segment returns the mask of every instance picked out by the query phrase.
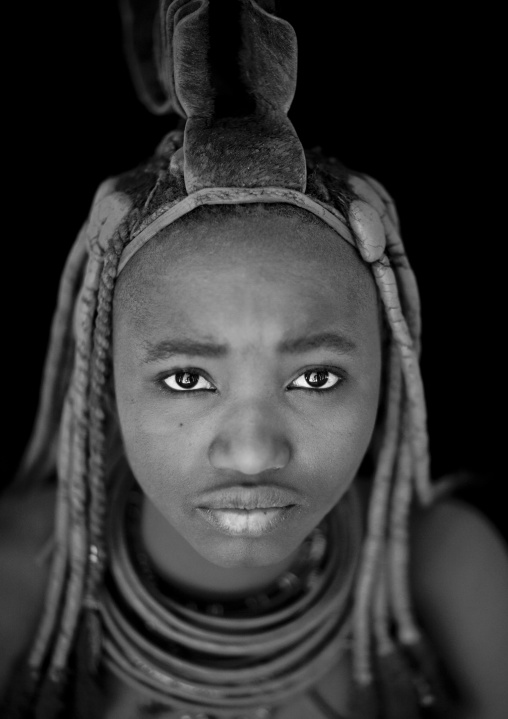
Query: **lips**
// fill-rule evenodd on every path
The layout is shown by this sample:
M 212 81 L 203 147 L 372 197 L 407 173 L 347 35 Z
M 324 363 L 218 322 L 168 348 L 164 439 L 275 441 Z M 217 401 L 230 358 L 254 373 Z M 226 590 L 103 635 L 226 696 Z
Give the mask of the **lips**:
M 256 538 L 273 532 L 285 522 L 287 518 L 294 514 L 297 508 L 294 504 L 289 506 L 247 510 L 243 509 L 211 509 L 197 508 L 200 515 L 217 530 L 223 534 L 231 536 Z
M 223 509 L 246 510 L 258 510 L 289 507 L 298 504 L 302 504 L 302 498 L 294 491 L 274 485 L 257 485 L 252 487 L 234 486 L 209 492 L 199 498 L 198 508 L 219 510 Z

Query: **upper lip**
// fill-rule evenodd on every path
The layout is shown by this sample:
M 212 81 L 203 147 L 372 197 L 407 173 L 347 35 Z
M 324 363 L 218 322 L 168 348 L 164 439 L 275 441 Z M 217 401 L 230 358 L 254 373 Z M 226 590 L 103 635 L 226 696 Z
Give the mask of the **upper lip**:
M 236 486 L 211 491 L 202 496 L 199 501 L 199 508 L 222 509 L 240 509 L 249 510 L 285 507 L 301 503 L 301 499 L 294 491 L 274 485 L 257 485 L 253 487 Z

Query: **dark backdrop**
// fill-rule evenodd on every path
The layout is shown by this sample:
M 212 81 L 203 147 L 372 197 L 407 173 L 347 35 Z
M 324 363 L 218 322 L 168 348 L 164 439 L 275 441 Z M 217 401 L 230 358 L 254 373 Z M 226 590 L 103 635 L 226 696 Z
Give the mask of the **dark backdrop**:
M 426 5 L 372 12 L 361 2 L 344 10 L 336 0 L 321 0 L 315 3 L 278 0 L 279 13 L 294 25 L 299 41 L 300 72 L 297 93 L 290 115 L 305 145 L 321 145 L 352 168 L 369 173 L 384 184 L 397 201 L 407 250 L 420 282 L 423 304 L 423 370 L 428 403 L 434 475 L 463 468 L 483 475 L 486 489 L 473 499 L 484 507 L 501 527 L 505 521 L 499 504 L 504 454 L 502 389 L 505 365 L 499 305 L 505 277 L 498 253 L 504 229 L 495 140 L 493 136 L 495 65 L 490 53 L 488 20 L 477 15 L 445 16 Z M 7 118 L 12 129 L 4 135 L 6 155 L 12 158 L 7 175 L 10 194 L 4 197 L 3 263 L 6 419 L 6 481 L 11 475 L 33 420 L 49 324 L 63 261 L 87 212 L 95 189 L 101 180 L 129 168 L 148 155 L 173 122 L 150 115 L 136 99 L 123 57 L 119 17 L 115 0 L 90 0 L 86 3 L 23 4 L 12 27 L 14 52 L 6 71 Z

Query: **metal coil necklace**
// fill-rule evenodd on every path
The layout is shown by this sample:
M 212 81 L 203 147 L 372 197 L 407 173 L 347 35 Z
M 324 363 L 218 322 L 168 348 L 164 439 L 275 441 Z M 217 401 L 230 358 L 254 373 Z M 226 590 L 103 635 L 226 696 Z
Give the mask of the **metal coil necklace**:
M 361 522 L 359 500 L 351 489 L 305 541 L 289 570 L 263 591 L 240 600 L 217 602 L 200 601 L 165 582 L 155 573 L 141 542 L 140 525 L 142 494 L 135 483 L 122 482 L 115 501 L 118 511 L 112 513 L 108 533 L 109 567 L 101 602 L 104 630 L 104 665 L 123 682 L 149 699 L 174 711 L 175 719 L 264 719 L 275 716 L 278 706 L 316 684 L 338 660 L 348 643 L 352 587 L 361 545 Z

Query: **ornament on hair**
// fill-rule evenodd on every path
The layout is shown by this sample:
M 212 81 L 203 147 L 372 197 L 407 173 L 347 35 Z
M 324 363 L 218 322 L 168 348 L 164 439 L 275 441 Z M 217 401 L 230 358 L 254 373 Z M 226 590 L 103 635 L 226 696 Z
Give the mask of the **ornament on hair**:
M 306 184 L 306 165 L 303 147 L 287 115 L 296 88 L 297 58 L 296 36 L 290 24 L 262 9 L 269 4 L 249 0 L 215 3 L 205 0 L 167 0 L 161 4 L 159 23 L 154 23 L 157 29 L 155 57 L 149 58 L 145 51 L 142 34 L 148 32 L 146 22 L 138 27 L 133 2 L 123 0 L 123 13 L 131 68 L 140 98 L 154 114 L 177 113 L 186 120 L 183 149 L 170 164 L 173 175 L 182 165 L 187 194 L 207 187 L 283 187 L 304 192 Z

